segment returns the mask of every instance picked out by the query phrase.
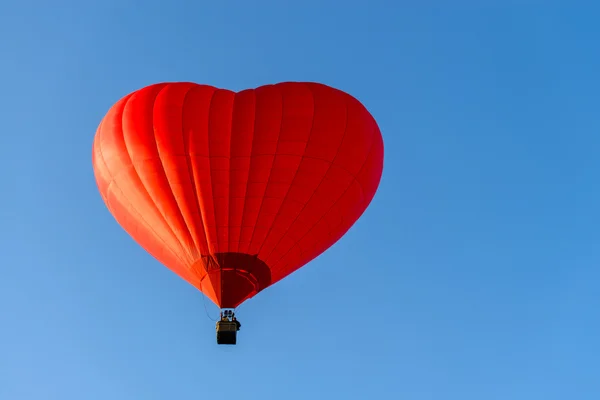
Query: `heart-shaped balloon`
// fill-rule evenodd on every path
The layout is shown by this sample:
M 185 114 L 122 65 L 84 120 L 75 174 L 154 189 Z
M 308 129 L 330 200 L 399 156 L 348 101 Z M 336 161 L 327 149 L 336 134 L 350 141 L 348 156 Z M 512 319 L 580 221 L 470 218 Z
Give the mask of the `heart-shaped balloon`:
M 200 290 L 221 308 L 233 308 L 308 263 L 341 238 L 362 214 L 370 203 L 380 182 L 383 165 L 383 140 L 376 121 L 357 99 L 339 90 L 317 83 L 287 82 L 236 92 L 188 82 L 153 84 L 125 96 L 110 109 L 100 124 L 93 143 L 93 166 L 100 193 L 113 217 L 141 246 L 163 264 Z

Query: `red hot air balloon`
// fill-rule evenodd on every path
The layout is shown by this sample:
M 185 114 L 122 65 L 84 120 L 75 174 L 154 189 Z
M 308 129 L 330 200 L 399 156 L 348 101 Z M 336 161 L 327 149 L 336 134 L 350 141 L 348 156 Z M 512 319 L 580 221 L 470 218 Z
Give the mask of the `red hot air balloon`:
M 93 144 L 93 168 L 101 196 L 115 219 L 141 246 L 163 264 L 201 291 L 223 310 L 233 308 L 295 271 L 319 255 L 341 238 L 363 213 L 373 198 L 380 181 L 383 167 L 383 140 L 376 121 L 357 99 L 339 90 L 318 83 L 286 82 L 236 92 L 187 82 L 153 84 L 125 96 L 110 109 L 99 125 Z

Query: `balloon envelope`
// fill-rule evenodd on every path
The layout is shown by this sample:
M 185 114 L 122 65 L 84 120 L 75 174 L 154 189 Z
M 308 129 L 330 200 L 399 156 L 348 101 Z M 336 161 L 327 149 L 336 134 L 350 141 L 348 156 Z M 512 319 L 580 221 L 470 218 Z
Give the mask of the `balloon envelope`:
M 98 127 L 93 145 L 93 167 L 99 191 L 113 217 L 147 252 L 202 292 L 221 308 L 233 308 L 305 265 L 341 238 L 367 208 L 379 186 L 383 165 L 383 140 L 376 121 L 359 101 L 344 92 L 319 83 L 287 82 L 236 92 L 188 82 L 153 84 L 125 96 L 110 109 Z

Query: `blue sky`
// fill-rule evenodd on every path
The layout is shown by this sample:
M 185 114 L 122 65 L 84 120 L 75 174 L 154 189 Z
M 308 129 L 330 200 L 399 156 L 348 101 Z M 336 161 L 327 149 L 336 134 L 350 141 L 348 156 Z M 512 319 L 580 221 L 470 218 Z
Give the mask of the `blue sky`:
M 245 399 L 373 398 L 471 400 L 600 399 L 600 326 L 598 286 L 600 279 L 599 101 L 600 85 L 598 6 L 552 1 L 502 1 L 441 6 L 442 2 L 325 1 L 281 2 L 176 2 L 111 0 L 99 1 L 7 1 L 0 6 L 1 157 L 0 236 L 0 399 L 207 399 L 226 390 Z M 243 325 L 236 348 L 215 345 L 213 320 L 219 312 L 202 295 L 146 254 L 112 219 L 96 190 L 91 163 L 91 145 L 97 124 L 109 107 L 123 95 L 154 82 L 183 80 L 237 90 L 285 80 L 314 80 L 340 88 L 359 98 L 375 116 L 384 136 L 386 154 L 384 176 L 371 207 L 341 241 L 309 265 L 241 306 L 238 314 Z

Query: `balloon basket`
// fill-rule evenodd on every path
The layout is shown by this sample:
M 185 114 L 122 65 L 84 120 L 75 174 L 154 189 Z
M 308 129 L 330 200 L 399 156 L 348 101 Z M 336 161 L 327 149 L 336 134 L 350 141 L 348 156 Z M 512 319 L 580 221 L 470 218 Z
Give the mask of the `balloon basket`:
M 221 315 L 221 319 L 217 322 L 216 326 L 216 330 L 217 344 L 222 345 L 235 345 L 237 341 L 237 331 L 239 331 L 241 324 L 237 321 L 234 312 L 231 308 L 226 310 L 222 310 Z
M 218 321 L 216 326 L 216 330 L 217 344 L 222 345 L 235 345 L 237 337 L 237 324 L 233 321 Z

